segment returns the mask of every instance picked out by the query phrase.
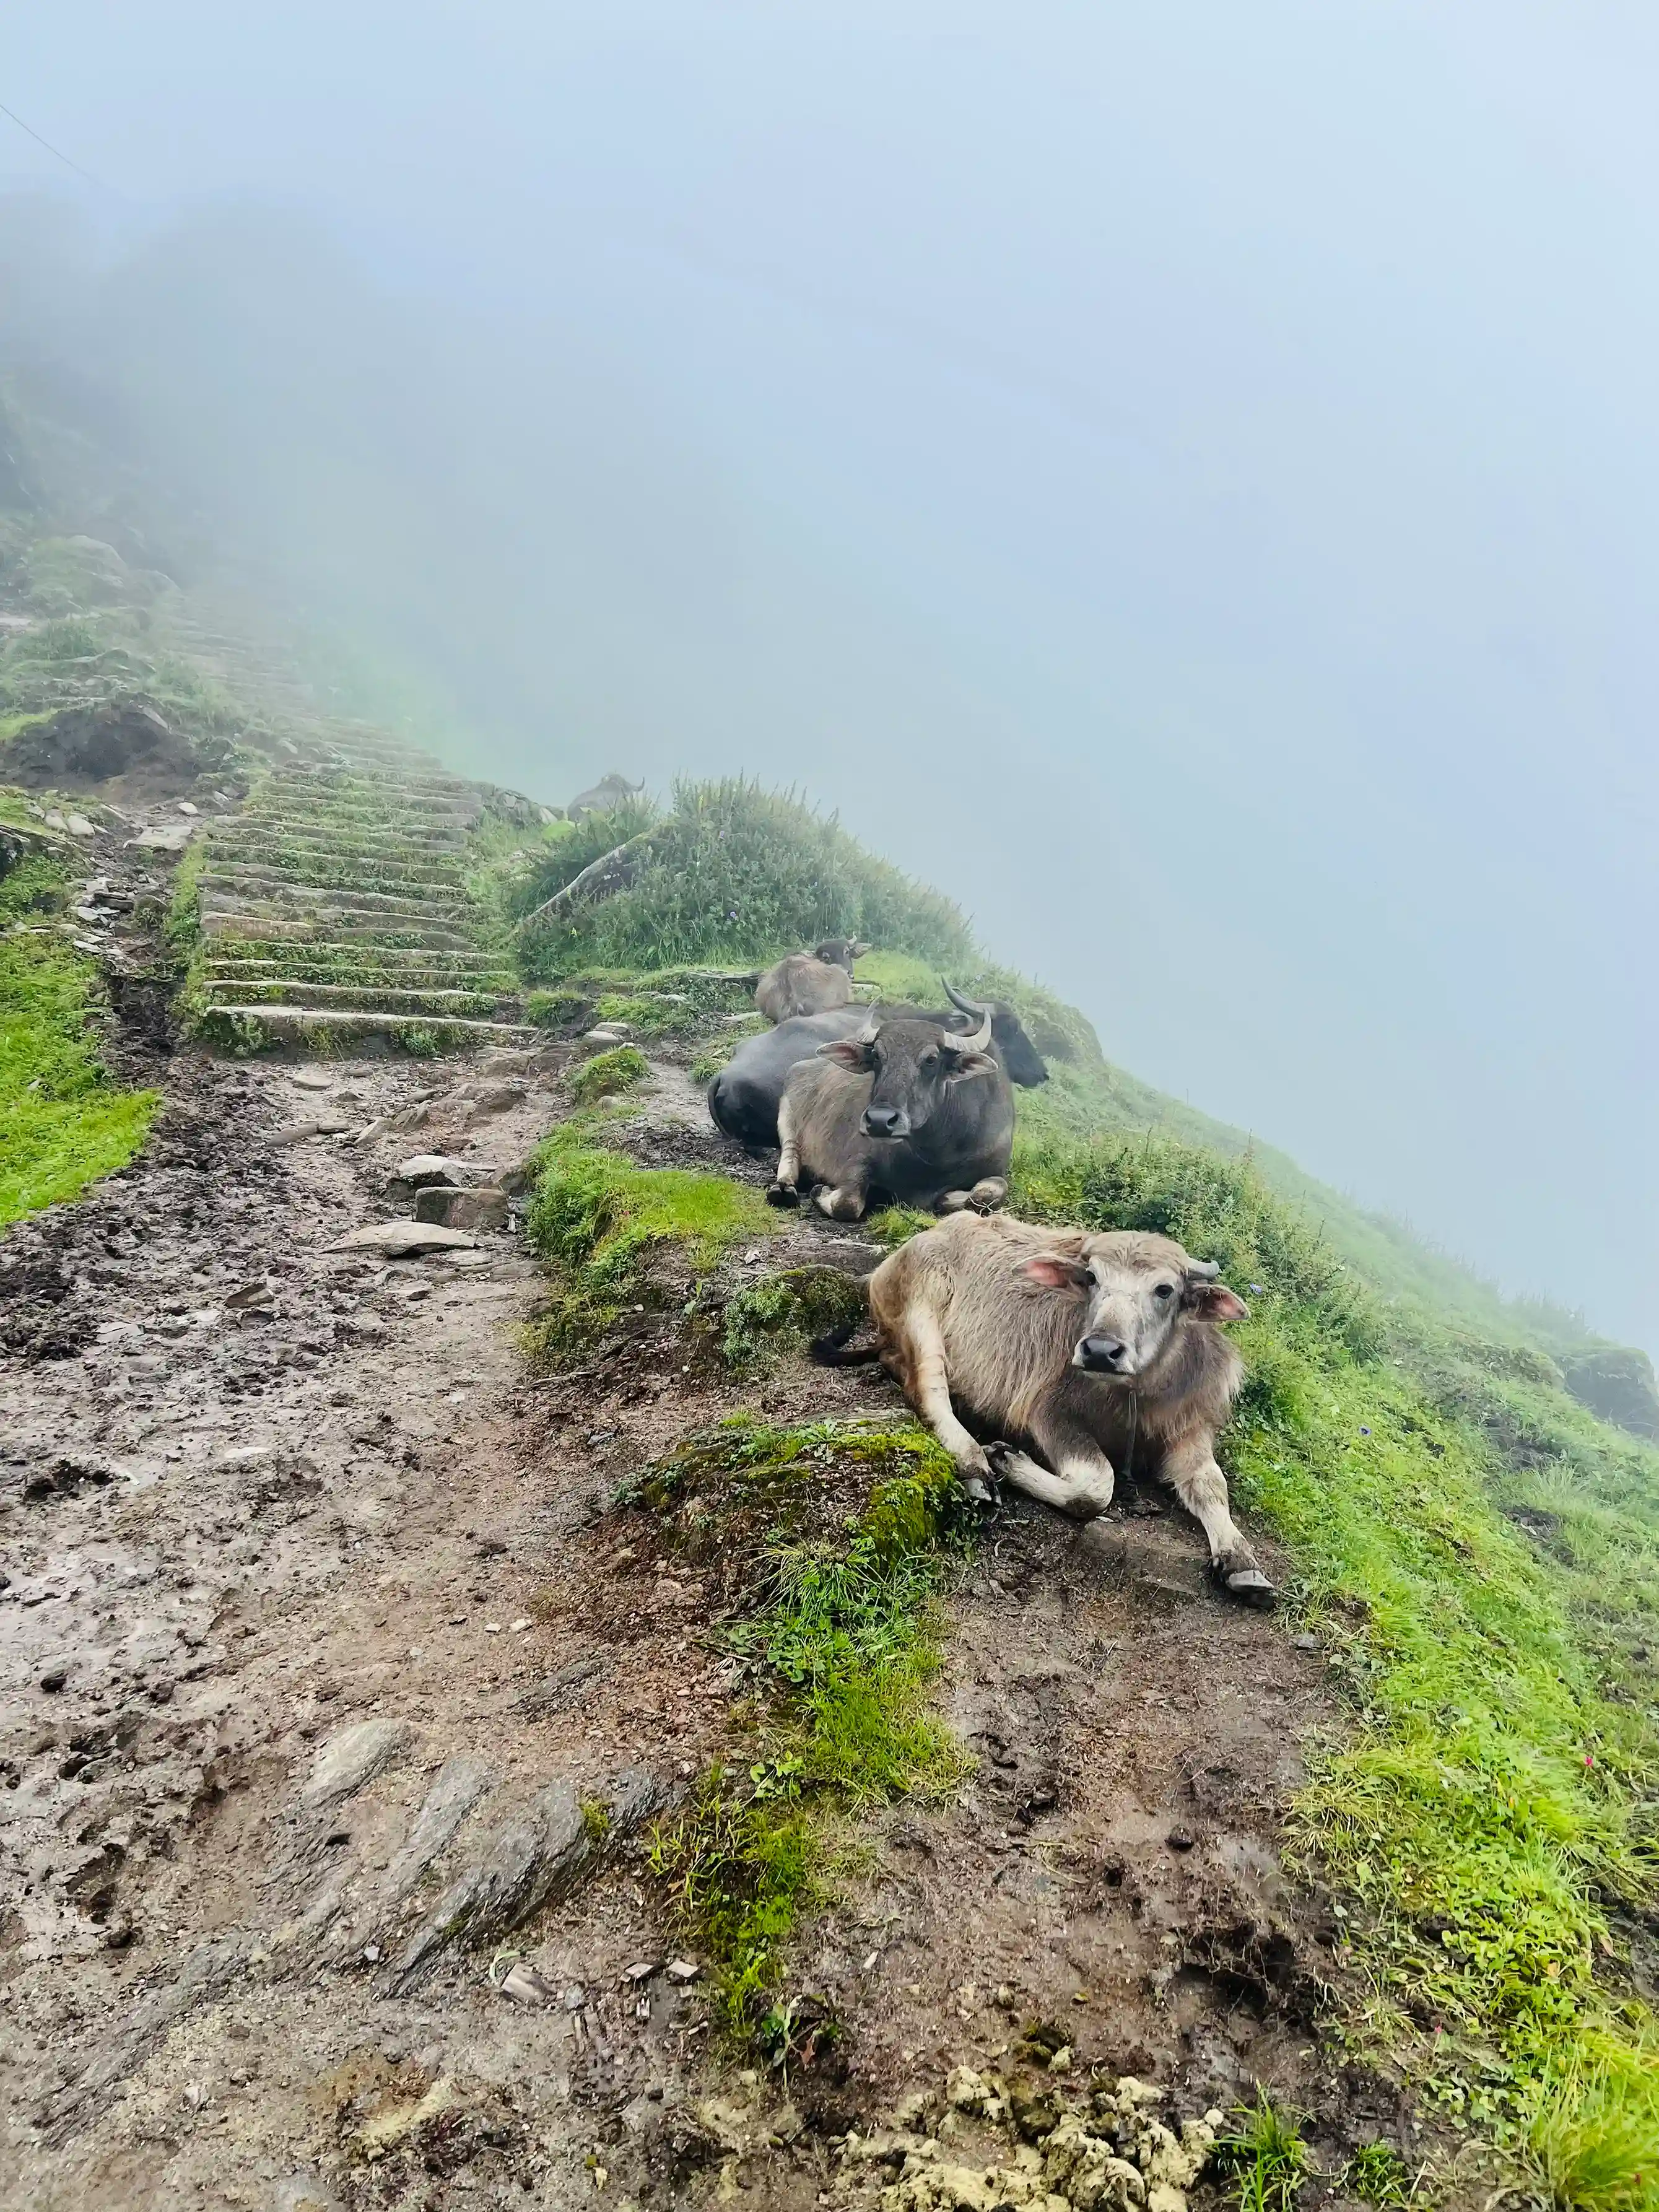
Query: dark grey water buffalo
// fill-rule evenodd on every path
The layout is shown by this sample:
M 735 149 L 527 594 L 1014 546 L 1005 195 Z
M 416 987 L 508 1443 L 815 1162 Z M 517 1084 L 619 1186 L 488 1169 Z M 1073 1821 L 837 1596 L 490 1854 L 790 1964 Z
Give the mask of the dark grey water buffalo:
M 848 1006 L 853 999 L 853 969 L 855 960 L 871 948 L 856 939 L 834 939 L 823 941 L 812 954 L 789 955 L 763 973 L 755 993 L 757 1006 L 766 1018 L 775 1024 L 793 1018 L 805 1017 Z
M 790 1071 L 827 1042 L 855 1036 L 866 1025 L 869 1009 L 849 1006 L 821 1014 L 786 1020 L 770 1031 L 745 1040 L 708 1087 L 708 1098 L 712 1118 L 724 1133 L 750 1146 L 771 1146 L 778 1143 L 778 1109 Z M 992 1048 L 1014 1085 L 1032 1088 L 1048 1081 L 1048 1070 L 1012 1007 L 1001 1001 L 991 1001 Z M 938 1012 L 902 1004 L 882 1004 L 874 1009 L 879 1019 L 915 1018 L 959 1031 L 981 1022 L 988 1005 L 963 998 L 947 982 L 944 988 L 959 1012 Z
M 823 1043 L 789 1073 L 778 1114 L 780 1157 L 775 1181 L 766 1195 L 776 1204 L 794 1204 L 804 1186 L 821 1211 L 835 1218 L 858 1219 L 878 1192 L 901 1204 L 950 1211 L 964 1206 L 988 1209 L 1003 1202 L 1014 1127 L 1012 1091 L 1006 1071 L 991 1049 L 992 1024 L 988 1010 L 976 1030 L 965 1036 L 923 1018 L 880 1018 L 872 1009 L 858 1034 Z
M 1128 1230 L 1092 1235 L 967 1214 L 917 1236 L 882 1263 L 869 1279 L 869 1304 L 878 1337 L 874 1352 L 845 1352 L 846 1331 L 814 1347 L 826 1364 L 878 1357 L 975 1487 L 993 1469 L 1030 1495 L 1085 1518 L 1103 1512 L 1112 1498 L 1115 1468 L 1132 1463 L 1164 1480 L 1206 1530 L 1216 1581 L 1245 1602 L 1270 1604 L 1273 1589 L 1231 1515 L 1227 1488 L 1213 1446 L 1243 1380 L 1242 1361 L 1217 1325 L 1247 1311 L 1212 1263 L 1195 1261 L 1167 1237 Z M 997 1439 L 987 1451 L 957 1412 Z
M 629 798 L 636 796 L 645 790 L 644 781 L 630 784 L 621 775 L 612 773 L 569 802 L 565 811 L 568 819 L 576 823 L 590 813 L 611 812 Z

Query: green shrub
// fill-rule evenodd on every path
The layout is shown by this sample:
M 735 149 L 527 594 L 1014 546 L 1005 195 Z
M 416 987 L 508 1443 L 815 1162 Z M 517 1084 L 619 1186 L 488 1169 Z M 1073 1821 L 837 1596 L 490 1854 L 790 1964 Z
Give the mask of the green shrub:
M 737 781 L 676 785 L 673 811 L 655 820 L 636 875 L 629 887 L 569 918 L 539 927 L 526 948 L 526 965 L 534 975 L 565 975 L 580 965 L 659 968 L 669 963 L 763 960 L 834 934 L 854 935 L 934 961 L 965 963 L 972 955 L 966 922 L 951 902 L 866 853 L 831 819 L 822 818 L 798 799 Z M 629 833 L 638 817 L 617 813 L 602 830 L 585 823 L 539 875 L 525 910 L 545 899 Z

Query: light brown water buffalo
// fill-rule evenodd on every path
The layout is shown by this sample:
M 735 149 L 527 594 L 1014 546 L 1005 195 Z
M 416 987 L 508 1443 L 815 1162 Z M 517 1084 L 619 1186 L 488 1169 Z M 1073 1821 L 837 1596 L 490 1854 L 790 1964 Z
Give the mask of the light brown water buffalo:
M 760 1012 L 775 1024 L 792 1018 L 818 1013 L 848 1006 L 853 997 L 852 971 L 854 962 L 871 948 L 854 939 L 834 939 L 823 941 L 812 954 L 791 954 L 762 975 L 754 996 Z
M 1089 1234 L 963 1213 L 917 1236 L 880 1265 L 869 1280 L 870 1309 L 878 1336 L 873 1352 L 848 1354 L 841 1349 L 851 1330 L 823 1340 L 817 1353 L 830 1364 L 878 1357 L 977 1490 L 993 1470 L 1031 1496 L 1085 1518 L 1103 1513 L 1111 1500 L 1116 1467 L 1157 1474 L 1204 1527 L 1217 1583 L 1245 1602 L 1271 1604 L 1274 1591 L 1231 1516 L 1225 1479 L 1214 1457 L 1214 1441 L 1242 1382 L 1243 1363 L 1218 1326 L 1248 1310 L 1210 1263 L 1194 1260 L 1171 1238 L 1134 1231 Z M 998 1440 L 987 1451 L 957 1412 Z

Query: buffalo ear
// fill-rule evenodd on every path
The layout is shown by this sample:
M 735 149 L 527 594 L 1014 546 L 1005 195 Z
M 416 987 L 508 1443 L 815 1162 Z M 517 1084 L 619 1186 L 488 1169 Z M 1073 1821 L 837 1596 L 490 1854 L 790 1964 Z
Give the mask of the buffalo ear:
M 829 1041 L 817 1048 L 817 1054 L 854 1073 L 868 1072 L 871 1065 L 868 1044 L 857 1038 Z
M 945 1079 L 952 1082 L 981 1073 L 994 1072 L 1000 1064 L 991 1053 L 981 1051 L 968 1053 L 948 1053 Z
M 1046 1288 L 1077 1291 L 1087 1288 L 1092 1280 L 1090 1270 L 1084 1265 L 1062 1255 L 1051 1253 L 1036 1255 L 1024 1264 L 1022 1271 L 1026 1277 Z
M 1200 1282 L 1188 1285 L 1185 1303 L 1188 1309 L 1205 1320 L 1216 1323 L 1247 1317 L 1249 1311 L 1247 1305 L 1230 1287 L 1219 1282 Z

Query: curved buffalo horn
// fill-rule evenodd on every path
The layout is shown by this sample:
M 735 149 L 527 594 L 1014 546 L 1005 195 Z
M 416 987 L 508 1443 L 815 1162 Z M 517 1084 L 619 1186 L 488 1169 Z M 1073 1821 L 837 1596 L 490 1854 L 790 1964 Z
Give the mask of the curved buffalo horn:
M 975 1052 L 983 1053 L 988 1050 L 992 1042 L 992 1018 L 989 1007 L 976 1010 L 981 1013 L 981 1025 L 975 1031 L 964 1035 L 945 1030 L 942 1034 L 945 1048 L 962 1056 Z
M 1213 1261 L 1201 1261 L 1189 1260 L 1186 1272 L 1190 1279 L 1199 1281 L 1209 1282 L 1218 1279 L 1220 1271 L 1220 1263 Z
M 947 979 L 940 977 L 942 987 L 953 1005 L 962 1012 L 983 1018 L 993 1011 L 988 1003 L 976 1001 L 958 992 Z

